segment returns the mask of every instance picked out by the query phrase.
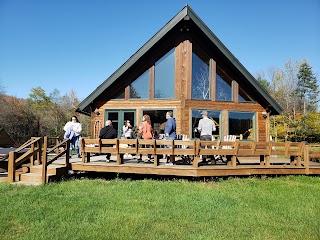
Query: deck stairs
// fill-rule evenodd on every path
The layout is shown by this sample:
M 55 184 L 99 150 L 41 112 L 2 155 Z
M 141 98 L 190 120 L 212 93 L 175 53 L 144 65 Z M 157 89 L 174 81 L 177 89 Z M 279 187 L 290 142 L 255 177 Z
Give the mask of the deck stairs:
M 15 182 L 16 184 L 31 185 L 38 185 L 42 184 L 42 164 L 38 165 L 31 166 L 25 165 L 23 165 L 22 168 L 16 171 Z M 66 166 L 61 164 L 52 164 L 48 166 L 47 175 L 47 182 L 52 181 L 60 178 L 64 175 L 68 173 L 68 170 Z

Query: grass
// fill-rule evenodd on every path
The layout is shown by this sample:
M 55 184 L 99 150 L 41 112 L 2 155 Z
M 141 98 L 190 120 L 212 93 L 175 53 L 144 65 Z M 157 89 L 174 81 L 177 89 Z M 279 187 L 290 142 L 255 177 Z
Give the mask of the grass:
M 138 181 L 122 180 L 74 180 L 48 184 L 36 187 L 13 185 L 5 183 L 0 183 L 0 239 L 7 239 L 320 239 L 320 178 L 303 176 L 261 179 L 253 178 L 240 179 L 237 178 L 215 182 L 189 182 L 185 180 L 167 181 L 142 180 Z

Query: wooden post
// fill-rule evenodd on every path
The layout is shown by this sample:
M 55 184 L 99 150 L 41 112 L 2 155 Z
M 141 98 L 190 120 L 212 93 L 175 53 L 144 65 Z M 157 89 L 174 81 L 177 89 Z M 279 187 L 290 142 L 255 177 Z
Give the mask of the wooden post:
M 70 158 L 70 141 L 69 139 L 66 143 L 66 161 L 71 161 L 69 160 Z
M 30 158 L 30 166 L 33 166 L 34 164 L 34 154 L 32 154 L 32 156 Z M 31 148 L 31 152 L 34 153 L 35 143 L 32 143 Z M 34 137 L 32 137 L 31 139 L 33 142 L 34 138 Z
M 70 140 L 68 140 L 66 144 L 67 148 L 66 157 L 65 166 L 68 170 L 70 167 Z
M 268 156 L 265 156 L 265 164 L 264 165 L 268 167 L 270 167 L 270 155 L 266 155 Z
M 43 142 L 41 137 L 38 142 L 38 148 L 39 150 L 37 154 L 38 164 L 41 164 L 42 162 L 42 153 L 43 155 L 42 148 L 42 144 Z
M 85 163 L 85 156 L 86 158 L 85 151 L 85 140 L 83 137 L 81 140 L 81 147 L 82 159 L 82 163 Z
M 200 164 L 198 164 L 200 160 L 199 152 L 200 150 L 200 139 L 197 139 L 195 145 L 196 143 L 195 149 L 196 147 L 195 152 L 196 155 L 194 156 L 193 165 L 194 168 L 198 168 L 199 167 L 198 165 Z
M 232 167 L 236 167 L 237 164 L 236 163 L 237 158 L 236 155 L 233 155 L 231 158 L 231 163 Z
M 158 156 L 156 153 L 154 156 L 154 165 L 156 168 L 159 164 L 159 161 Z
M 42 157 L 42 182 L 43 184 L 47 183 L 47 149 L 48 139 L 46 135 L 44 138 L 44 145 Z
M 115 147 L 116 149 L 116 159 L 117 157 L 116 161 L 118 165 L 122 165 L 120 164 L 122 163 L 119 151 L 119 140 L 117 140 L 116 143 Z
M 297 160 L 296 164 L 299 168 L 300 167 L 302 166 L 301 163 L 302 156 L 297 156 Z
M 12 151 L 10 153 L 9 151 L 8 167 L 8 182 L 15 182 L 15 166 L 16 152 Z
M 309 175 L 310 172 L 309 167 L 309 146 L 307 145 L 305 145 L 304 156 L 304 160 L 305 174 L 308 175 Z
M 56 137 L 56 141 L 55 145 L 58 145 L 60 142 L 60 137 Z M 59 148 L 57 148 L 56 151 L 56 155 L 60 154 L 59 153 Z

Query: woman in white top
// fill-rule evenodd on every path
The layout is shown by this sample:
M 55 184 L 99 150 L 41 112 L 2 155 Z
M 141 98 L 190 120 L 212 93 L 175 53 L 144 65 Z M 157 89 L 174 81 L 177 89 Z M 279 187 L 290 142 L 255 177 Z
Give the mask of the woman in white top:
M 72 116 L 69 122 L 66 123 L 63 129 L 64 129 L 65 133 L 64 138 L 69 138 L 70 140 L 70 158 L 72 155 L 72 147 L 74 147 L 75 151 L 79 158 L 80 158 L 79 144 L 79 140 L 82 129 L 82 125 L 81 124 L 76 116 Z
M 129 120 L 127 120 L 124 125 L 123 128 L 123 136 L 127 139 L 131 139 L 132 137 L 132 128 L 131 124 Z

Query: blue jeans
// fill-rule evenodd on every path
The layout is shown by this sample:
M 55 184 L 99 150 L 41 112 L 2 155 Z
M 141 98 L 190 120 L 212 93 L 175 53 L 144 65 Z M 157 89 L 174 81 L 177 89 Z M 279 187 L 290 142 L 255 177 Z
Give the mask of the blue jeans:
M 70 157 L 72 154 L 72 149 L 74 148 L 76 152 L 77 155 L 79 155 L 79 136 L 74 136 L 70 141 Z

